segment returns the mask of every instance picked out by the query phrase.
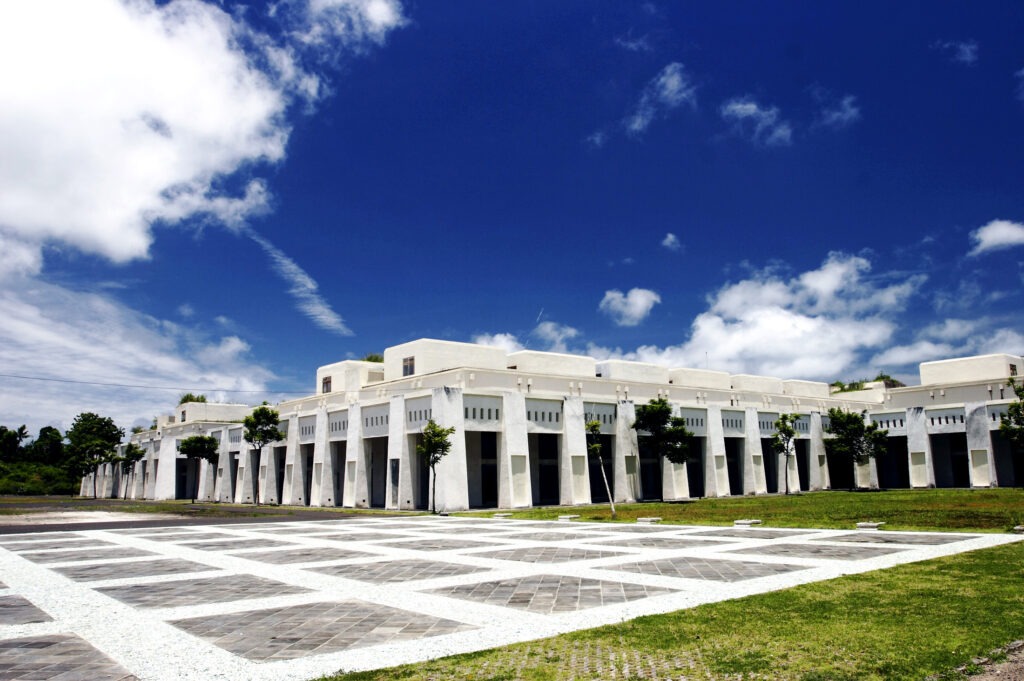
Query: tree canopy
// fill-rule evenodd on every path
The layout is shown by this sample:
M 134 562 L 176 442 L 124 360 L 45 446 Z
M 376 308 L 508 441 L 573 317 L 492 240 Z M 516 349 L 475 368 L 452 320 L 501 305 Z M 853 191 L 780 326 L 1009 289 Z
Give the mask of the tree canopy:
M 194 403 L 207 403 L 207 397 L 203 394 L 196 394 L 189 392 L 180 395 L 178 405 L 191 402 Z
M 675 465 L 685 463 L 692 455 L 693 433 L 686 428 L 685 418 L 672 416 L 672 407 L 665 398 L 657 398 L 649 401 L 647 405 L 636 406 L 636 419 L 632 427 L 638 431 L 645 431 L 644 442 L 659 456 L 663 456 Z
M 367 353 L 362 359 L 362 361 L 381 363 L 385 360 L 382 355 L 378 353 Z
M 886 451 L 888 430 L 880 429 L 876 423 L 865 423 L 864 413 L 843 411 L 837 408 L 830 408 L 828 412 L 829 422 L 825 430 L 835 437 L 825 442 L 831 455 L 848 458 L 856 464 L 862 464 L 873 458 L 884 455 Z
M 774 423 L 775 431 L 771 438 L 771 447 L 773 451 L 784 455 L 784 470 L 785 494 L 790 494 L 789 481 L 789 458 L 795 454 L 793 443 L 796 436 L 796 431 L 794 425 L 799 418 L 799 414 L 790 414 L 782 413 Z
M 1017 385 L 1011 378 L 1007 384 L 1014 392 L 1017 397 L 1016 401 L 1010 403 L 1007 408 L 1007 413 L 1001 417 L 1000 431 L 1017 449 L 1024 448 L 1024 385 Z
M 423 428 L 422 438 L 416 447 L 417 453 L 423 457 L 424 462 L 432 474 L 432 490 L 431 495 L 432 499 L 432 513 L 436 513 L 436 466 L 450 451 L 452 444 L 449 438 L 455 431 L 454 427 L 444 428 L 437 423 L 431 418 Z
M 598 463 L 605 489 L 609 500 L 611 515 L 613 519 L 616 517 L 614 502 L 603 464 L 601 436 L 601 422 L 597 419 L 586 422 L 587 446 L 588 455 L 592 456 L 597 458 Z
M 94 472 L 103 464 L 113 461 L 116 454 L 116 449 L 124 436 L 124 431 L 115 424 L 110 417 L 102 417 L 92 412 L 84 412 L 75 417 L 71 427 L 66 434 L 69 469 L 79 478 Z M 96 495 L 96 481 L 94 476 L 94 495 Z
M 217 463 L 219 456 L 218 452 L 219 446 L 219 442 L 215 437 L 207 435 L 198 435 L 186 438 L 181 441 L 178 446 L 178 451 L 189 459 L 202 460 L 208 461 L 212 463 Z

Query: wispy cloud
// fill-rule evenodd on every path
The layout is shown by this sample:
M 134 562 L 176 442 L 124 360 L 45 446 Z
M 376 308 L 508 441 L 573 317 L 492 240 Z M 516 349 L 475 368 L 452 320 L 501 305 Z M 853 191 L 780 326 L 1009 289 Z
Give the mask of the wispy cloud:
M 664 67 L 646 86 L 634 110 L 623 122 L 624 129 L 632 136 L 642 135 L 655 119 L 673 110 L 685 105 L 696 107 L 696 86 L 682 64 L 678 62 L 672 62 Z
M 724 120 L 732 123 L 736 133 L 749 139 L 755 144 L 763 146 L 789 146 L 792 141 L 792 128 L 788 121 L 782 120 L 778 107 L 763 107 L 751 97 L 745 96 L 727 100 L 720 108 L 720 114 Z
M 671 251 L 678 252 L 682 249 L 682 244 L 678 238 L 674 233 L 668 232 L 661 241 L 661 245 L 665 248 Z
M 931 47 L 944 53 L 952 62 L 972 66 L 977 62 L 979 46 L 977 42 L 973 40 L 965 41 L 937 41 L 932 43 Z
M 655 305 L 661 302 L 661 296 L 652 290 L 639 288 L 632 288 L 625 294 L 618 290 L 608 290 L 599 304 L 599 310 L 607 315 L 619 326 L 631 327 L 639 325 L 650 313 Z
M 271 260 L 274 269 L 289 285 L 288 293 L 295 298 L 298 309 L 322 329 L 344 336 L 349 336 L 354 334 L 345 324 L 343 320 L 320 295 L 318 284 L 292 259 L 266 239 L 251 229 L 247 229 L 244 233 L 261 247 Z
M 836 129 L 846 128 L 861 119 L 861 110 L 854 95 L 845 95 L 840 100 L 822 101 L 822 105 L 817 117 L 816 124 L 820 126 Z
M 578 329 L 552 321 L 546 321 L 538 324 L 532 332 L 532 335 L 538 338 L 546 343 L 546 350 L 554 352 L 568 352 L 567 341 L 574 339 L 580 335 Z
M 621 48 L 631 52 L 649 52 L 653 49 L 648 35 L 643 35 L 634 37 L 631 31 L 624 36 L 615 36 L 614 43 Z
M 990 252 L 1024 245 L 1024 224 L 1007 220 L 998 219 L 991 221 L 985 225 L 971 232 L 970 239 L 975 245 L 967 255 L 976 256 Z

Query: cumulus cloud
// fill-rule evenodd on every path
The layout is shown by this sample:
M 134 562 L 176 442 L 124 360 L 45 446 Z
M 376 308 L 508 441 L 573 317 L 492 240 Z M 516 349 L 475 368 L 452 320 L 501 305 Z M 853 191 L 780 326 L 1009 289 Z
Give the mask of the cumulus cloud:
M 977 256 L 988 252 L 1006 249 L 1024 244 L 1024 224 L 1007 220 L 995 219 L 980 228 L 971 232 L 970 237 L 974 245 L 968 255 Z
M 599 305 L 599 309 L 610 317 L 619 326 L 637 326 L 648 316 L 655 305 L 661 302 L 660 295 L 651 290 L 639 288 L 632 288 L 625 294 L 618 290 L 607 290 Z
M 662 246 L 671 251 L 679 252 L 682 248 L 682 244 L 676 235 L 670 232 L 665 235 L 661 242 Z
M 856 97 L 852 95 L 846 95 L 837 101 L 825 102 L 818 115 L 817 124 L 821 126 L 836 129 L 846 128 L 861 119 L 861 109 L 856 103 Z
M 649 52 L 653 49 L 649 37 L 645 34 L 635 38 L 631 32 L 624 36 L 615 36 L 614 43 L 621 48 L 631 52 Z
M 979 47 L 977 42 L 973 40 L 966 41 L 937 41 L 932 44 L 932 48 L 942 51 L 953 62 L 971 66 L 977 62 L 978 58 L 978 51 Z
M 724 120 L 732 123 L 736 133 L 749 139 L 757 145 L 770 146 L 786 146 L 792 143 L 792 128 L 788 121 L 781 120 L 779 107 L 763 107 L 750 96 L 730 99 L 720 107 L 720 114 Z
M 476 344 L 501 348 L 510 353 L 519 351 L 525 349 L 514 334 L 508 333 L 485 334 L 478 334 L 472 337 L 472 342 Z
M 1019 355 L 1024 354 L 1024 335 L 1015 329 L 1004 327 L 999 320 L 983 318 L 976 320 L 949 319 L 928 326 L 921 330 L 912 342 L 891 347 L 875 355 L 871 360 L 872 366 L 916 368 L 918 363 L 935 360 L 983 354 L 1004 353 Z
M 568 347 L 566 342 L 579 336 L 579 331 L 571 326 L 561 324 L 551 321 L 547 321 L 539 323 L 532 332 L 532 335 L 540 339 L 546 343 L 546 350 L 554 352 L 568 352 Z
M 640 136 L 655 119 L 684 105 L 696 107 L 696 87 L 680 62 L 672 62 L 664 67 L 646 86 L 634 110 L 622 123 L 629 135 Z

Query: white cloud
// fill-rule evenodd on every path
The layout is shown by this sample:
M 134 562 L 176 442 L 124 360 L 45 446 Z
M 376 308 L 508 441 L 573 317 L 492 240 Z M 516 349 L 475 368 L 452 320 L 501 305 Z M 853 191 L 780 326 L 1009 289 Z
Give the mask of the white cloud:
M 662 246 L 669 250 L 679 252 L 682 248 L 682 244 L 676 235 L 670 232 L 666 234 L 661 243 Z
M 817 121 L 819 125 L 836 129 L 841 129 L 850 126 L 861 118 L 861 109 L 856 103 L 856 98 L 852 95 L 846 95 L 841 100 L 824 105 L 819 114 Z
M 599 309 L 613 319 L 618 326 L 637 326 L 649 315 L 654 305 L 661 302 L 660 295 L 651 290 L 639 288 L 632 288 L 625 294 L 618 290 L 608 290 L 599 304 Z
M 917 364 L 928 361 L 983 354 L 1005 353 L 1017 355 L 1024 354 L 1024 336 L 1017 330 L 999 326 L 995 321 L 983 319 L 972 322 L 951 319 L 928 327 L 920 333 L 918 339 L 910 343 L 889 348 L 873 357 L 870 365 L 880 367 L 911 367 L 916 369 Z M 938 338 L 933 340 L 929 336 Z
M 184 303 L 179 305 L 177 309 L 177 313 L 184 318 L 190 318 L 194 316 L 195 312 L 194 308 L 188 303 Z
M 6 162 L 0 165 L 0 230 L 31 243 L 58 241 L 120 262 L 147 256 L 154 222 L 173 223 L 204 214 L 235 226 L 266 207 L 267 190 L 261 179 L 251 180 L 242 192 L 232 192 L 230 179 L 283 159 L 290 129 L 286 114 L 294 102 L 312 103 L 321 95 L 321 76 L 304 68 L 305 59 L 382 40 L 387 31 L 401 24 L 401 5 L 385 0 L 321 1 L 277 4 L 275 18 L 290 28 L 277 40 L 209 2 L 180 0 L 158 5 L 151 0 L 50 1 L 0 4 L 0 62 L 19 66 L 0 70 L 0 155 Z
M 606 132 L 599 130 L 586 137 L 585 141 L 590 146 L 596 149 L 602 148 L 606 143 L 608 139 L 608 136 Z
M 633 37 L 631 32 L 625 36 L 617 36 L 613 39 L 616 45 L 630 52 L 650 52 L 653 48 L 647 35 L 643 35 L 638 37 Z
M 344 336 L 354 335 L 343 320 L 320 295 L 318 284 L 292 259 L 266 239 L 252 230 L 246 230 L 246 234 L 261 247 L 271 260 L 274 270 L 290 285 L 288 293 L 295 298 L 298 309 L 322 329 Z
M 993 251 L 1006 249 L 1024 244 L 1024 224 L 996 218 L 980 228 L 971 232 L 970 237 L 975 246 L 967 255 L 974 256 Z
M 547 346 L 545 349 L 552 352 L 568 352 L 566 341 L 571 340 L 579 336 L 579 331 L 571 326 L 561 324 L 551 321 L 546 321 L 538 324 L 532 332 L 532 335 L 546 342 Z
M 476 344 L 501 348 L 510 353 L 519 351 L 525 349 L 514 334 L 506 333 L 498 333 L 496 334 L 479 334 L 472 337 L 472 342 Z
M 664 67 L 646 86 L 635 109 L 622 123 L 629 134 L 637 136 L 643 133 L 656 118 L 684 105 L 696 107 L 696 87 L 680 62 L 672 62 Z
M 931 324 L 923 328 L 920 333 L 920 337 L 935 339 L 942 341 L 957 341 L 965 339 L 971 336 L 981 326 L 981 321 L 950 318 L 942 321 Z
M 266 386 L 274 374 L 251 359 L 247 342 L 235 335 L 212 337 L 198 329 L 136 312 L 107 295 L 75 291 L 27 277 L 0 293 L 0 372 L 11 375 L 75 381 L 170 387 L 174 390 L 113 387 L 10 378 L 4 378 L 5 389 L 0 392 L 0 412 L 3 423 L 28 423 L 33 430 L 46 424 L 67 428 L 76 413 L 90 410 L 113 418 L 124 428 L 165 411 L 175 403 L 178 387 L 202 390 L 213 400 L 244 403 L 273 398 Z M 212 388 L 258 392 L 253 393 L 211 392 Z
M 937 49 L 947 54 L 950 60 L 954 62 L 970 66 L 975 64 L 978 59 L 978 43 L 972 39 L 967 41 L 936 41 L 932 46 L 933 49 Z
M 750 97 L 738 97 L 727 101 L 720 107 L 720 114 L 724 120 L 732 122 L 737 133 L 748 138 L 756 144 L 766 146 L 786 146 L 792 143 L 792 128 L 788 122 L 780 119 L 780 110 L 776 107 L 763 107 Z
M 4 233 L 0 230 L 0 282 L 12 276 L 29 276 L 37 274 L 41 271 L 43 259 L 39 244 L 29 243 Z

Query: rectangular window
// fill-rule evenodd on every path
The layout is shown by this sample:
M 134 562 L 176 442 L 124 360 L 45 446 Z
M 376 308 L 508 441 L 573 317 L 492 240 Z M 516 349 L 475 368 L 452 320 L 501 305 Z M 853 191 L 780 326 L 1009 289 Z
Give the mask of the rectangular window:
M 403 376 L 412 376 L 415 372 L 415 364 L 414 357 L 407 357 L 403 359 L 402 363 Z
M 330 376 L 322 378 L 322 393 L 326 394 L 332 392 L 332 380 Z
M 183 424 L 186 420 L 186 411 L 183 410 L 181 413 L 181 422 L 183 422 Z
M 1015 364 L 1010 364 L 1009 366 L 1010 376 L 1017 376 L 1017 365 Z

